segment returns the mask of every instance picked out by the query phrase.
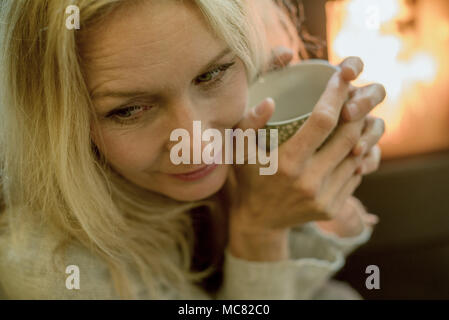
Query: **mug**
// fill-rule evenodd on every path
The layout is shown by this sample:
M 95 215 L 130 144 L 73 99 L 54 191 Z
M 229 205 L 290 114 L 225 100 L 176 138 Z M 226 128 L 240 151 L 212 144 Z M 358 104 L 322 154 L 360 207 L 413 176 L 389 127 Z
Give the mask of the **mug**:
M 290 138 L 306 121 L 325 90 L 330 79 L 334 73 L 340 70 L 339 67 L 331 65 L 325 60 L 312 59 L 288 66 L 282 69 L 270 72 L 260 77 L 250 86 L 249 93 L 249 105 L 254 106 L 258 105 L 265 99 L 270 97 L 275 101 L 276 107 L 274 113 L 265 126 L 266 146 L 270 148 L 272 143 L 271 139 L 276 138 L 270 136 L 270 129 L 278 129 L 278 146 Z

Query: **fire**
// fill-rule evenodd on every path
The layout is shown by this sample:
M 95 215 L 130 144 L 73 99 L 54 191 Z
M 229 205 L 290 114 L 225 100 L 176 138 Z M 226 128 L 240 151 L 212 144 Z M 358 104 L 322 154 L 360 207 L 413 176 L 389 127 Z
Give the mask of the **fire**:
M 377 107 L 373 114 L 384 119 L 388 130 L 380 143 L 385 155 L 389 156 L 408 153 L 397 146 L 409 140 L 410 134 L 403 131 L 411 126 L 407 118 L 424 116 L 427 108 L 424 95 L 426 89 L 435 85 L 440 67 L 439 56 L 427 48 L 420 39 L 416 19 L 416 8 L 407 0 L 342 0 L 327 3 L 329 59 L 332 63 L 339 63 L 345 56 L 360 56 L 365 64 L 365 70 L 356 84 L 361 85 L 375 82 L 382 83 L 385 87 L 388 95 L 383 104 Z M 449 37 L 449 29 L 443 27 L 435 28 L 435 37 Z

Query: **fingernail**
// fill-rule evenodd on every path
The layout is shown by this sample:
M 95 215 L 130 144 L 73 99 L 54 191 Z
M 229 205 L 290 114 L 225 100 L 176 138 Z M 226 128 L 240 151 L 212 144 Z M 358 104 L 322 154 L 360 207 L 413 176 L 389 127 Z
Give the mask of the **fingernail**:
M 267 103 L 264 102 L 260 104 L 254 109 L 254 114 L 259 117 L 260 116 L 264 115 L 266 113 Z M 267 97 L 266 102 L 273 104 L 274 104 L 274 102 L 272 98 L 268 98 Z
M 273 99 L 273 98 L 270 97 L 266 99 L 267 102 L 274 105 L 275 103 Z
M 360 153 L 361 155 L 365 155 L 367 151 L 367 143 L 364 141 L 363 141 L 359 143 L 359 147 Z
M 378 224 L 379 220 L 379 217 L 377 215 L 373 214 L 369 214 L 369 216 L 371 220 L 372 223 L 374 224 Z
M 353 154 L 358 157 L 360 157 L 360 160 L 362 160 L 364 152 L 365 152 L 366 147 L 366 143 L 364 141 L 360 141 L 354 148 L 353 150 Z
M 341 75 L 344 81 L 349 82 L 353 80 L 357 77 L 357 71 L 353 66 L 349 65 L 345 65 L 343 69 L 342 67 Z
M 355 67 L 351 65 L 352 66 L 349 66 L 353 73 L 354 77 L 358 76 L 357 75 L 357 71 Z

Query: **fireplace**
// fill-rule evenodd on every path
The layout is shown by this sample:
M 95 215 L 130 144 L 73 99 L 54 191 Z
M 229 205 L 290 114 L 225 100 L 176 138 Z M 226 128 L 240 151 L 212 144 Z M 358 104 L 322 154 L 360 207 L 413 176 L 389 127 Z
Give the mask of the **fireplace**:
M 381 143 L 384 158 L 402 157 L 413 154 L 419 154 L 448 149 L 449 145 L 449 61 L 447 54 L 449 50 L 449 2 L 445 0 L 412 1 L 408 0 L 346 0 L 328 2 L 326 6 L 327 20 L 327 35 L 330 61 L 337 63 L 345 56 L 352 55 L 360 56 L 367 64 L 358 84 L 377 82 L 384 84 L 388 93 L 387 100 L 372 113 L 386 120 L 387 130 Z
M 327 41 L 328 58 L 333 63 L 338 63 L 346 56 L 360 56 L 366 64 L 365 70 L 357 84 L 361 85 L 377 81 L 385 85 L 389 97 L 372 113 L 386 120 L 387 131 L 381 142 L 383 159 L 380 171 L 366 178 L 356 193 L 370 211 L 380 215 L 380 222 L 374 233 L 371 241 L 348 258 L 347 266 L 336 276 L 351 283 L 365 298 L 372 299 L 431 299 L 449 299 L 449 210 L 449 0 L 304 0 L 307 28 Z M 379 265 L 381 280 L 381 290 L 369 290 L 365 288 L 366 270 L 367 265 Z

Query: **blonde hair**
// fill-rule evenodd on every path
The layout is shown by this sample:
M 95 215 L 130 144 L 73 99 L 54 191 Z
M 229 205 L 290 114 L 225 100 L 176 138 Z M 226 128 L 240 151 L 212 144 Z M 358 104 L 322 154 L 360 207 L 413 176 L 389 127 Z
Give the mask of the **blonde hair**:
M 133 298 L 125 271 L 129 264 L 138 270 L 152 298 L 162 298 L 161 285 L 176 287 L 181 297 L 188 298 L 188 283 L 197 282 L 211 274 L 211 268 L 201 272 L 190 271 L 194 239 L 191 217 L 187 213 L 194 208 L 205 206 L 213 213 L 223 209 L 216 195 L 203 201 L 184 203 L 138 188 L 111 171 L 91 141 L 90 124 L 93 118 L 92 105 L 84 79 L 77 44 L 77 31 L 65 29 L 65 7 L 76 4 L 80 9 L 81 29 L 93 24 L 129 0 L 1 0 L 0 5 L 0 100 L 0 173 L 2 189 L 0 205 L 8 209 L 0 216 L 3 228 L 16 235 L 20 235 L 26 224 L 39 222 L 53 226 L 62 246 L 72 241 L 77 241 L 105 260 L 109 266 L 116 291 L 124 298 Z M 244 0 L 194 0 L 213 30 L 236 52 L 246 66 L 249 81 L 253 80 L 264 61 L 263 38 L 258 33 L 257 23 Z

